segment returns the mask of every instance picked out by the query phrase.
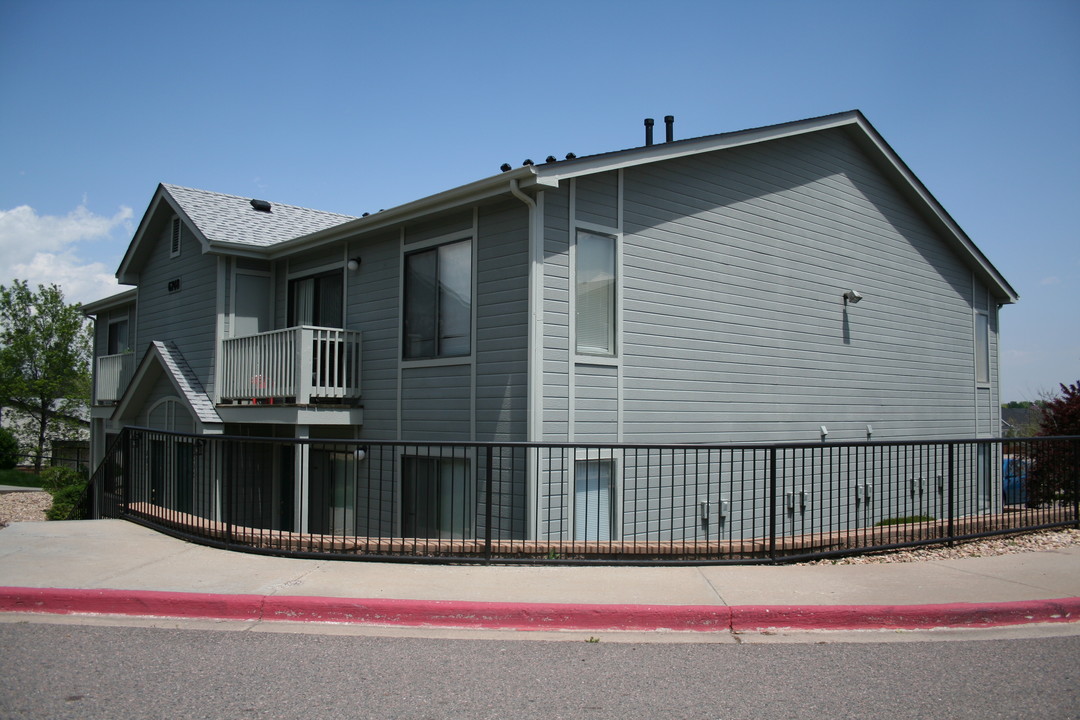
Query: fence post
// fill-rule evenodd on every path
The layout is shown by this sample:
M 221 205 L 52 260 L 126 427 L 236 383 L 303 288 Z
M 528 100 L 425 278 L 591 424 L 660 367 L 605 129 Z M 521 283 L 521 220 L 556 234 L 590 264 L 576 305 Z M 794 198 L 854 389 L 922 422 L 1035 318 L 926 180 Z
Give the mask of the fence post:
M 950 442 L 948 448 L 948 487 L 947 500 L 948 504 L 947 515 L 947 528 L 948 546 L 953 546 L 954 528 L 954 499 L 955 477 L 955 443 Z
M 768 520 L 769 532 L 769 558 L 775 562 L 776 556 L 775 552 L 776 546 L 776 504 L 777 482 L 777 449 L 775 446 L 770 448 L 769 455 L 769 516 Z
M 132 462 L 132 449 L 136 434 L 126 427 L 121 430 L 122 436 L 121 448 L 122 460 L 122 481 L 119 487 L 118 510 L 121 517 L 129 514 L 128 500 L 130 484 L 135 474 Z
M 492 555 L 492 525 L 493 503 L 493 445 L 487 445 L 486 472 L 485 513 L 485 559 L 490 562 Z
M 232 451 L 226 451 L 225 456 L 229 460 L 221 463 L 222 481 L 225 487 L 225 499 L 223 516 L 225 520 L 225 524 L 224 543 L 227 550 L 229 547 L 232 535 L 232 523 L 233 489 L 232 478 L 234 474 L 231 467 L 235 460 L 238 454 L 233 447 Z
M 1080 529 L 1080 440 L 1072 440 L 1073 452 L 1072 470 L 1073 482 L 1073 510 L 1076 529 Z

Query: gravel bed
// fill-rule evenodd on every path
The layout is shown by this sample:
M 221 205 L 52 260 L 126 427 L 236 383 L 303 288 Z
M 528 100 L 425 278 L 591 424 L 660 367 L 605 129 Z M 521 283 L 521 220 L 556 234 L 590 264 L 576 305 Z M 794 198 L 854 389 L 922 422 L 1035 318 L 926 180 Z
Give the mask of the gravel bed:
M 1071 529 L 1041 531 L 1014 535 L 999 536 L 956 544 L 952 547 L 942 546 L 932 546 L 797 563 L 801 565 L 842 565 L 884 563 L 897 563 L 993 556 L 1029 552 L 1047 551 L 1080 545 L 1080 530 Z
M 0 493 L 0 528 L 13 522 L 30 521 L 44 521 L 46 512 L 52 503 L 52 496 L 47 492 L 42 491 L 38 492 L 18 492 Z

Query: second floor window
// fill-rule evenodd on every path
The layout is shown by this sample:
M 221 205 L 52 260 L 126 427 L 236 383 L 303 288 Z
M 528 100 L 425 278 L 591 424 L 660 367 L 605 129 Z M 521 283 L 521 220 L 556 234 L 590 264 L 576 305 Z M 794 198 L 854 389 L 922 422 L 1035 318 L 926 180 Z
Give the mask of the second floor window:
M 403 358 L 408 359 L 419 359 L 464 356 L 471 353 L 472 287 L 471 240 L 463 240 L 405 255 L 404 302 L 404 337 Z
M 616 352 L 616 240 L 613 236 L 579 230 L 577 234 L 576 259 L 576 352 L 583 355 L 615 356 Z

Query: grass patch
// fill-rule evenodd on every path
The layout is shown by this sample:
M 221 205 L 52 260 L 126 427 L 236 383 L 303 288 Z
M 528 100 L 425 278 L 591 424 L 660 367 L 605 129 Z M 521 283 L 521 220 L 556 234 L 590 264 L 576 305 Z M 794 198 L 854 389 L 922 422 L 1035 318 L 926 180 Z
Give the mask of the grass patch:
M 15 469 L 10 470 L 0 470 L 0 485 L 5 485 L 21 487 L 32 487 L 41 488 L 43 482 L 39 475 Z
M 924 515 L 916 515 L 914 516 L 910 516 L 890 518 L 878 522 L 875 526 L 878 527 L 923 522 L 930 522 L 935 520 L 935 517 Z

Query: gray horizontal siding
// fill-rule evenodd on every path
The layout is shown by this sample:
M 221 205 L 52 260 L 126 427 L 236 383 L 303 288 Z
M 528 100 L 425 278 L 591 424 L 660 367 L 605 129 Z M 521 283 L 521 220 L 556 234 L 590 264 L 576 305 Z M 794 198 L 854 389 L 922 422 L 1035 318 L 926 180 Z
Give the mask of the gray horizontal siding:
M 438 440 L 451 441 L 466 441 L 470 439 L 471 397 L 471 365 L 454 365 L 431 367 L 407 367 L 402 370 L 401 402 L 402 406 L 402 439 L 408 441 Z
M 522 441 L 527 439 L 528 301 L 528 214 L 524 205 L 514 200 L 514 204 L 482 209 L 478 220 L 476 350 L 477 440 Z
M 360 256 L 362 260 L 359 270 L 346 273 L 347 294 L 346 327 L 362 332 L 362 400 L 364 407 L 363 437 L 374 439 L 392 439 L 397 437 L 397 404 L 400 316 L 399 312 L 400 272 L 399 234 L 393 232 L 349 244 L 349 257 Z
M 839 133 L 824 133 L 625 170 L 624 277 L 624 438 L 628 441 L 749 441 L 817 439 L 821 424 L 828 426 L 830 440 L 863 439 L 870 423 L 877 438 L 962 436 L 974 432 L 971 273 L 852 143 Z M 841 296 L 848 287 L 862 292 L 864 302 L 845 308 Z
M 182 231 L 180 257 L 170 258 L 169 223 L 165 223 L 165 229 L 154 239 L 151 252 L 139 275 L 138 304 L 138 341 L 137 356 L 141 358 L 151 340 L 173 340 L 207 391 L 212 393 L 217 307 L 217 257 L 203 254 L 199 243 L 185 226 Z M 168 293 L 168 283 L 179 277 L 182 287 L 178 292 Z
M 544 310 L 543 314 L 542 383 L 542 440 L 553 441 L 565 440 L 569 432 L 569 384 L 571 363 L 570 359 L 569 316 L 570 301 L 569 234 L 569 191 L 565 186 L 559 190 L 545 191 L 544 198 L 543 246 L 545 259 L 543 295 Z
M 613 171 L 597 175 L 583 177 L 576 180 L 575 211 L 577 220 L 602 225 L 608 227 L 618 227 L 618 173 Z

